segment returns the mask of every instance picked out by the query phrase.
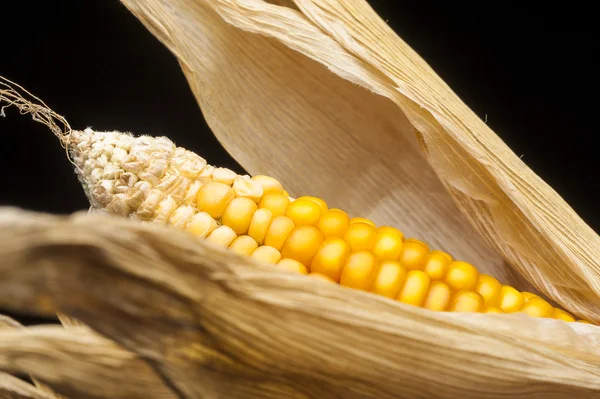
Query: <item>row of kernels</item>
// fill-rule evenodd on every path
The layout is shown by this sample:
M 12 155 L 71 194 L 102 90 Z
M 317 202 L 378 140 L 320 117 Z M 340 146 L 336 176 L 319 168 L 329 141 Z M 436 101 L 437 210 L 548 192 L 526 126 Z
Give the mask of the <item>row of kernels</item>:
M 526 306 L 520 292 L 509 286 L 502 286 L 495 278 L 480 274 L 473 266 L 465 262 L 453 261 L 451 256 L 441 251 L 430 251 L 427 245 L 419 240 L 409 239 L 405 241 L 400 230 L 385 226 L 377 228 L 372 221 L 362 218 L 349 219 L 343 211 L 328 208 L 323 200 L 313 197 L 303 197 L 291 201 L 277 180 L 262 176 L 252 180 L 236 179 L 240 181 L 259 183 L 263 196 L 237 197 L 226 183 L 233 184 L 237 181 L 231 178 L 220 186 L 215 183 L 199 191 L 197 204 L 214 217 L 222 217 L 223 225 L 229 227 L 227 237 L 232 249 L 245 247 L 244 253 L 270 263 L 281 263 L 305 273 L 310 265 L 311 274 L 322 275 L 343 285 L 392 297 L 404 302 L 437 310 L 504 312 L 522 311 L 533 316 L 555 317 L 567 320 L 573 319 L 568 313 L 555 309 L 540 298 Z M 232 245 L 236 238 L 243 239 L 238 245 Z M 248 194 L 250 184 L 243 187 Z

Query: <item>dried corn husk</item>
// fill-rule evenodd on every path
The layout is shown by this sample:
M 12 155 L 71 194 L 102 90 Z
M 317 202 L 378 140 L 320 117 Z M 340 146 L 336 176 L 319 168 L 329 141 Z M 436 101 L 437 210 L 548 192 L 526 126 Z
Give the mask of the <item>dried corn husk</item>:
M 250 174 L 267 173 L 286 183 L 292 196 L 309 193 L 320 196 L 335 206 L 372 219 L 377 223 L 397 226 L 409 236 L 419 237 L 514 285 L 525 287 L 504 260 L 546 295 L 581 316 L 600 321 L 600 238 L 558 195 L 532 171 L 451 90 L 412 49 L 395 34 L 364 0 L 299 0 L 275 3 L 257 0 L 121 0 L 178 59 L 209 124 L 223 145 Z
M 291 273 L 234 254 L 184 233 L 164 226 L 96 214 L 56 217 L 4 208 L 0 213 L 0 262 L 0 305 L 49 314 L 56 312 L 76 315 L 79 320 L 150 362 L 169 388 L 183 398 L 457 398 L 539 397 L 550 398 L 587 398 L 600 393 L 600 343 L 597 326 L 515 315 L 488 315 L 429 311 L 345 287 Z M 64 342 L 59 351 L 50 351 L 68 330 L 37 330 L 34 342 L 30 336 L 2 335 L 0 342 L 0 368 L 9 367 L 42 376 L 51 384 L 65 384 L 71 378 L 84 385 L 83 379 L 69 374 L 74 368 L 85 371 L 87 384 L 102 386 L 110 381 L 97 366 L 70 356 L 74 351 L 90 362 L 98 363 L 102 355 L 94 355 L 73 343 Z M 121 378 L 140 378 L 139 370 L 121 367 Z M 131 395 L 117 397 L 134 397 L 135 384 L 128 385 Z M 143 390 L 138 397 L 158 397 Z M 39 346 L 31 350 L 23 349 L 32 342 Z M 39 364 L 49 352 L 55 355 Z
M 0 399 L 55 399 L 55 396 L 48 394 L 26 382 L 11 375 L 6 373 L 0 372 Z
M 152 369 L 152 360 L 146 363 L 135 354 L 124 349 L 108 339 L 101 337 L 80 322 L 61 315 L 61 321 L 66 328 L 58 326 L 38 326 L 25 328 L 15 321 L 0 314 L 0 369 L 24 373 L 29 373 L 39 378 L 33 378 L 36 387 L 0 371 L 0 398 L 25 398 L 68 399 L 41 383 L 38 379 L 49 382 L 57 391 L 67 394 L 69 398 L 115 398 L 130 399 L 143 397 L 168 399 L 175 398 L 158 374 Z M 3 389 L 14 396 L 3 396 Z
M 402 229 L 407 235 L 421 238 L 522 289 L 529 282 L 561 305 L 581 316 L 600 323 L 600 241 L 597 235 L 482 122 L 449 89 L 361 0 L 272 2 L 253 0 L 122 0 L 178 58 L 210 126 L 225 146 L 251 174 L 266 173 L 282 180 L 292 195 L 317 194 L 334 206 Z M 73 316 L 150 363 L 171 394 L 186 398 L 400 398 L 595 397 L 600 393 L 600 327 L 508 315 L 479 315 L 434 313 L 345 288 L 279 272 L 196 241 L 180 232 L 92 215 L 68 219 L 4 210 L 0 215 L 0 306 Z M 49 366 L 56 369 L 52 387 L 68 385 L 72 366 L 57 356 L 35 370 L 28 361 L 14 369 L 44 376 Z M 36 338 L 37 349 L 18 354 L 35 362 L 53 343 Z M 27 108 L 61 134 L 52 120 L 65 121 L 46 109 Z M 15 351 L 0 347 L 0 369 L 13 363 Z M 86 376 L 108 383 L 101 370 L 89 367 Z M 140 371 L 123 367 L 122 375 L 137 379 Z M 77 344 L 65 343 L 63 351 L 74 351 Z M 131 388 L 128 394 L 155 397 Z M 85 396 L 87 387 L 73 393 Z

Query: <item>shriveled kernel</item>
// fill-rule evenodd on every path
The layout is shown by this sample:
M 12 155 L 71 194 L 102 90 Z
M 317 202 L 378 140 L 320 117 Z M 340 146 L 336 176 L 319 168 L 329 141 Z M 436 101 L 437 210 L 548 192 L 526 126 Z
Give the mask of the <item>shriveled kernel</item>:
M 447 309 L 450 303 L 452 296 L 452 291 L 450 287 L 445 283 L 441 281 L 433 281 L 431 284 L 424 303 L 423 307 L 431 310 L 438 311 L 443 311 Z
M 262 186 L 256 182 L 242 177 L 237 177 L 234 181 L 232 187 L 237 198 L 238 197 L 242 197 L 249 198 L 258 203 L 261 199 L 263 195 L 263 191 Z
M 196 213 L 194 207 L 187 205 L 181 205 L 172 213 L 168 220 L 168 224 L 176 228 L 181 229 L 185 228 L 192 218 Z
M 521 292 L 522 296 L 523 296 L 524 302 L 525 303 L 530 299 L 535 297 L 536 298 L 540 298 L 539 296 L 533 293 L 524 291 L 525 292 Z
M 407 274 L 403 287 L 401 289 L 397 299 L 398 300 L 404 303 L 416 306 L 422 306 L 428 292 L 430 284 L 430 278 L 423 270 L 410 270 Z
M 313 259 L 317 251 L 323 242 L 325 238 L 322 232 L 316 226 L 296 226 L 290 233 L 281 250 L 283 257 L 295 259 L 308 267 Z
M 524 303 L 523 295 L 519 291 L 512 287 L 507 285 L 502 285 L 501 296 L 499 307 L 506 313 L 511 313 L 519 311 L 523 307 Z
M 287 197 L 280 193 L 275 192 L 271 192 L 263 195 L 263 196 L 259 203 L 259 208 L 269 209 L 272 213 L 274 217 L 279 216 L 284 216 L 290 204 L 290 200 Z
M 227 168 L 216 167 L 213 171 L 212 175 L 213 181 L 222 183 L 231 186 L 235 180 L 239 176 L 235 172 Z
M 421 270 L 423 269 L 429 253 L 429 248 L 427 244 L 419 240 L 411 238 L 404 241 L 404 242 L 401 254 L 398 260 L 407 270 Z
M 350 224 L 346 231 L 344 235 L 344 240 L 348 242 L 354 252 L 364 250 L 371 250 L 374 246 L 377 234 L 376 229 L 372 226 L 368 224 L 359 222 Z
M 400 265 L 397 261 L 392 261 L 388 260 L 381 263 L 373 284 L 371 290 L 371 292 L 390 298 L 395 299 L 398 295 L 406 277 L 406 269 Z
M 350 220 L 350 224 L 357 223 L 364 223 L 369 225 L 375 228 L 377 227 L 375 223 L 369 219 L 360 217 L 355 217 L 351 219 Z
M 285 216 L 289 217 L 297 226 L 308 225 L 316 225 L 320 219 L 322 214 L 321 207 L 317 203 L 307 199 L 296 199 L 295 201 L 291 202 L 286 211 Z
M 403 241 L 404 241 L 404 237 L 403 233 L 399 230 L 393 227 L 389 226 L 381 226 L 377 228 L 377 233 L 380 234 L 390 234 L 397 235 Z
M 234 240 L 229 247 L 229 249 L 241 255 L 250 256 L 255 249 L 258 248 L 258 243 L 251 237 L 247 235 L 241 235 Z
M 323 214 L 317 225 L 318 228 L 323 232 L 326 237 L 343 237 L 349 225 L 349 216 L 344 212 L 338 209 L 331 209 Z
M 299 273 L 304 275 L 308 274 L 307 268 L 301 263 L 294 259 L 286 258 L 282 258 L 278 263 L 277 261 L 277 266 L 278 266 L 287 270 Z
M 291 219 L 285 216 L 280 216 L 273 218 L 267 230 L 264 240 L 264 244 L 272 247 L 278 250 L 282 248 L 290 233 L 294 229 L 295 225 Z
M 549 303 L 542 299 L 533 297 L 528 300 L 523 306 L 520 312 L 524 313 L 532 317 L 538 317 L 547 318 L 552 317 L 553 311 L 553 307 Z
M 188 188 L 184 197 L 183 202 L 184 204 L 188 205 L 192 205 L 196 206 L 196 202 L 199 190 L 203 185 L 204 183 L 201 181 L 197 180 L 193 182 L 192 182 L 190 186 Z
M 503 310 L 498 307 L 489 307 L 485 309 L 483 313 L 496 314 L 503 314 L 504 312 Z
M 274 178 L 267 176 L 261 175 L 257 175 L 251 178 L 251 179 L 259 184 L 262 188 L 264 194 L 271 192 L 275 192 L 278 193 L 283 194 L 283 188 L 280 182 Z
M 376 273 L 378 261 L 375 255 L 370 251 L 364 250 L 362 251 L 354 252 L 349 256 L 340 278 L 340 285 L 346 286 L 360 290 L 368 291 L 371 287 Z
M 230 201 L 234 199 L 235 195 L 232 188 L 225 184 L 217 182 L 210 182 L 200 187 L 196 200 L 196 205 L 199 210 L 207 213 L 215 219 L 219 219 L 223 213 Z
M 273 215 L 271 211 L 267 209 L 258 209 L 253 215 L 250 223 L 248 231 L 248 235 L 255 239 L 260 246 L 264 243 L 264 239 L 273 218 Z
M 328 276 L 336 282 L 339 282 L 341 274 L 348 257 L 351 253 L 351 249 L 348 243 L 342 239 L 337 237 L 333 237 L 326 239 L 317 251 L 311 263 L 310 271 L 317 272 Z
M 298 200 L 308 200 L 313 202 L 317 204 L 321 208 L 322 214 L 325 214 L 328 210 L 328 206 L 326 202 L 322 199 L 317 197 L 311 196 L 303 196 L 297 199 Z M 285 192 L 284 195 L 286 195 Z
M 308 277 L 314 278 L 316 279 L 325 281 L 330 282 L 334 282 L 331 278 L 327 276 L 320 273 L 314 272 L 312 272 L 308 274 Z
M 214 166 L 210 165 L 206 165 L 200 172 L 197 178 L 197 180 L 203 183 L 207 183 L 212 181 L 212 174 L 215 168 Z
M 399 257 L 402 251 L 403 241 L 401 237 L 396 234 L 388 232 L 380 232 L 376 230 L 376 236 L 374 245 L 372 249 L 376 256 L 378 256 L 380 260 L 391 260 L 396 261 Z
M 215 229 L 207 236 L 206 240 L 213 243 L 227 247 L 234 241 L 237 236 L 231 228 L 227 226 L 221 225 Z
M 207 212 L 201 212 L 196 214 L 192 217 L 187 225 L 186 230 L 199 237 L 203 238 L 207 236 L 214 230 L 218 227 L 217 223 Z
M 502 284 L 495 278 L 485 274 L 480 274 L 475 290 L 484 298 L 487 307 L 497 307 L 500 303 L 501 294 L 502 288 Z
M 477 269 L 471 264 L 461 261 L 455 261 L 450 264 L 446 277 L 443 279 L 450 287 L 457 291 L 462 289 L 471 290 L 476 288 L 479 276 Z
M 229 226 L 239 235 L 246 234 L 248 230 L 255 211 L 257 210 L 257 206 L 255 202 L 248 198 L 234 198 L 227 206 L 222 216 L 221 220 L 222 224 Z
M 441 251 L 433 250 L 429 254 L 425 262 L 424 270 L 430 277 L 433 281 L 441 280 L 445 277 L 452 259 L 449 255 Z
M 252 252 L 251 257 L 260 261 L 268 263 L 276 264 L 281 258 L 281 253 L 276 249 L 268 245 L 264 245 L 257 248 Z
M 555 308 L 553 311 L 553 316 L 551 316 L 555 319 L 562 320 L 568 322 L 575 322 L 575 318 L 570 314 L 560 309 Z
M 153 222 L 158 223 L 164 224 L 168 219 L 173 212 L 178 208 L 178 204 L 172 197 L 168 196 L 161 201 L 158 206 L 155 214 Z
M 484 307 L 484 298 L 478 293 L 474 291 L 470 290 L 462 290 L 454 294 L 449 307 L 449 311 L 458 312 L 481 312 Z

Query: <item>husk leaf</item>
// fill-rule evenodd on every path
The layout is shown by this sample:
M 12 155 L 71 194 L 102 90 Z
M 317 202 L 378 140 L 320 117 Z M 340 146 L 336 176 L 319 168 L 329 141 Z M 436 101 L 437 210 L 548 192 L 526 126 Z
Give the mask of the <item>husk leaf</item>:
M 578 315 L 600 323 L 600 238 L 551 187 L 530 170 L 452 91 L 411 48 L 386 25 L 364 0 L 297 0 L 292 3 L 255 0 L 121 0 L 151 32 L 169 48 L 178 59 L 209 124 L 222 145 L 252 174 L 263 173 L 280 178 L 293 196 L 306 194 L 320 196 L 336 207 L 373 219 L 376 223 L 397 226 L 409 236 L 417 237 L 521 289 L 529 289 L 522 275 L 539 290 Z
M 68 399 L 54 391 L 68 392 L 71 399 L 80 398 L 115 398 L 130 399 L 143 397 L 169 399 L 176 397 L 149 365 L 135 354 L 126 350 L 115 343 L 99 335 L 79 321 L 69 316 L 60 314 L 59 318 L 64 327 L 48 325 L 44 326 L 23 327 L 20 323 L 0 313 L 0 369 L 33 375 L 34 387 L 21 380 L 16 381 L 7 374 L 0 372 L 0 399 L 4 389 L 14 395 L 28 393 L 33 398 L 56 399 Z M 50 388 L 46 383 L 42 383 L 39 378 L 49 382 L 55 389 Z M 21 398 L 21 396 L 8 396 L 8 398 Z
M 77 319 L 149 362 L 175 394 L 184 398 L 454 398 L 533 398 L 589 398 L 600 393 L 600 327 L 518 315 L 493 315 L 434 312 L 338 285 L 290 273 L 219 248 L 182 231 L 99 214 L 79 214 L 69 217 L 58 217 L 6 208 L 0 210 L 0 307 L 46 314 L 58 312 Z M 30 373 L 60 387 L 91 384 L 107 389 L 117 381 L 140 378 L 139 371 L 113 363 L 121 357 L 130 360 L 127 354 L 106 355 L 110 350 L 90 355 L 81 337 L 73 337 L 73 330 L 40 328 L 32 329 L 29 338 L 8 333 L 0 338 L 0 367 Z M 133 382 L 113 391 L 120 398 Z M 115 371 L 97 367 L 112 364 Z M 52 351 L 60 340 L 60 351 Z M 89 335 L 85 343 L 98 338 Z
M 0 372 L 0 399 L 56 399 L 56 397 L 18 378 L 4 372 Z

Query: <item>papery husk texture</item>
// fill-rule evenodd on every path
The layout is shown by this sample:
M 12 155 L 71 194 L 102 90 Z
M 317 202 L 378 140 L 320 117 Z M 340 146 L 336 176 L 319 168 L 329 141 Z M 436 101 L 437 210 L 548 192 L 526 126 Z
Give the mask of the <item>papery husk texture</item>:
M 223 145 L 251 174 L 269 174 L 283 181 L 291 195 L 318 195 L 331 205 L 402 230 L 406 235 L 426 240 L 433 248 L 442 249 L 511 285 L 528 291 L 531 285 L 580 317 L 600 322 L 600 238 L 551 187 L 530 170 L 502 141 L 363 0 L 298 0 L 292 1 L 232 0 L 121 0 L 178 59 L 209 125 Z
M 86 327 L 74 327 L 60 332 L 39 326 L 23 337 L 6 331 L 0 339 L 0 369 L 29 373 L 55 388 L 87 382 L 108 389 L 110 381 L 126 381 L 127 393 L 110 397 L 137 397 L 167 397 L 146 391 L 138 368 L 115 366 L 112 373 L 101 367 L 134 354 L 148 363 L 172 393 L 181 398 L 467 398 L 590 398 L 600 395 L 600 327 L 518 315 L 498 315 L 434 312 L 335 284 L 278 269 L 231 252 L 172 228 L 97 214 L 58 217 L 12 209 L 0 209 L 0 307 L 49 315 L 58 312 L 81 321 L 127 351 L 121 355 L 107 343 L 104 350 L 92 356 L 84 343 L 100 339 L 93 336 L 75 337 L 75 331 L 85 334 Z M 71 389 L 69 398 L 82 397 L 79 390 Z M 111 385 L 112 393 L 120 386 Z

